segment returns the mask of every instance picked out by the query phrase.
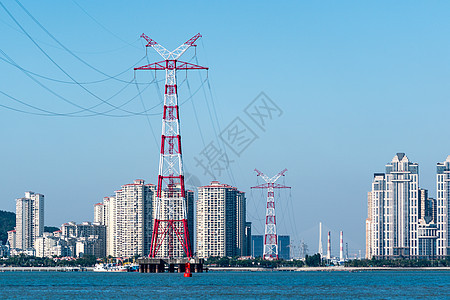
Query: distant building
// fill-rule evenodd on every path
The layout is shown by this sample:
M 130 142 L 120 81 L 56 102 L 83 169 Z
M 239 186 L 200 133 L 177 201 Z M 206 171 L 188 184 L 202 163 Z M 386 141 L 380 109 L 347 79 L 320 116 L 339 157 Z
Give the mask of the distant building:
M 67 238 L 76 238 L 77 236 L 77 227 L 75 222 L 69 222 L 61 225 L 61 235 Z
M 436 224 L 432 220 L 430 224 L 426 222 L 425 219 L 420 219 L 418 226 L 418 241 L 419 257 L 417 258 L 424 259 L 432 259 L 436 258 L 436 242 L 438 237 Z
M 278 258 L 280 259 L 287 260 L 291 259 L 290 250 L 291 245 L 290 240 L 290 236 L 286 235 L 278 235 L 277 238 L 278 238 L 277 242 L 278 246 Z M 256 258 L 259 257 L 263 257 L 264 241 L 264 235 L 253 235 L 251 239 L 251 256 Z
M 415 257 L 419 257 L 418 244 L 419 197 L 419 165 L 410 161 L 404 153 L 397 153 L 394 157 L 391 163 L 387 164 L 385 173 L 376 173 L 372 183 L 371 208 L 372 214 L 370 222 L 371 230 L 370 241 L 371 243 L 369 253 L 377 258 Z
M 37 238 L 35 244 L 36 256 L 41 257 L 72 256 L 72 254 L 67 245 L 67 242 L 56 236 L 52 233 L 44 232 L 43 236 Z
M 252 223 L 250 222 L 246 222 L 245 231 L 245 243 L 246 243 L 244 256 L 252 256 Z
M 366 256 L 365 254 L 366 259 L 371 259 L 372 257 L 372 248 L 371 248 L 373 235 L 372 228 L 372 192 L 368 192 L 367 202 L 368 204 L 368 217 L 366 220 Z
M 122 185 L 121 190 L 116 191 L 113 208 L 111 208 L 115 217 L 115 221 L 109 222 L 107 226 L 112 226 L 109 224 L 114 223 L 114 229 L 112 234 L 107 236 L 114 238 L 113 244 L 114 248 L 110 253 L 114 257 L 130 257 L 134 255 L 144 256 L 149 254 L 152 234 L 152 226 L 153 222 L 152 215 L 152 207 L 154 199 L 155 189 L 155 185 L 149 184 L 145 184 L 144 180 L 138 179 L 134 183 Z
M 195 213 L 194 209 L 195 197 L 194 191 L 190 190 L 187 190 L 185 194 L 186 194 L 187 217 L 188 228 L 190 237 L 191 245 L 192 249 L 190 250 L 194 251 L 195 241 L 195 226 L 194 219 Z
M 44 195 L 31 192 L 26 192 L 25 197 L 16 199 L 16 248 L 25 249 L 33 248 L 37 237 L 42 236 L 44 229 Z
M 419 189 L 420 200 L 419 201 L 419 219 L 423 219 L 428 223 L 432 221 L 436 222 L 436 214 L 435 216 L 436 210 L 436 200 L 432 198 L 428 197 L 428 190 L 424 189 Z
M 288 260 L 291 258 L 290 255 L 290 249 L 291 245 L 290 240 L 290 236 L 286 235 L 278 235 L 278 255 L 279 259 Z
M 97 223 L 104 225 L 106 224 L 106 220 L 107 216 L 106 215 L 106 211 L 104 203 L 98 203 L 94 205 L 94 222 Z
M 246 251 L 245 247 L 247 243 L 245 237 L 246 219 L 245 212 L 246 214 L 245 194 L 236 188 L 226 184 L 221 184 L 217 181 L 212 181 L 210 185 L 204 186 L 198 188 L 198 193 L 196 217 L 197 221 L 196 246 L 198 258 L 206 258 L 212 256 L 242 256 Z
M 77 224 L 74 222 L 69 222 L 61 225 L 61 230 L 54 232 L 51 236 L 47 236 L 48 241 L 43 241 L 44 243 L 48 243 L 49 250 L 43 250 L 44 255 L 52 251 L 58 253 L 62 256 L 75 256 L 92 255 L 98 257 L 103 257 L 107 256 L 107 230 L 106 226 L 99 223 L 83 222 L 81 224 Z M 50 240 L 54 239 L 56 243 Z M 54 249 L 49 249 L 53 247 L 57 247 Z
M 437 226 L 437 256 L 441 258 L 450 256 L 450 226 L 449 222 L 450 216 L 450 154 L 445 161 L 441 163 L 437 163 L 437 218 L 436 222 Z
M 10 246 L 10 248 L 16 248 L 16 231 L 15 229 L 7 232 L 8 236 L 8 242 Z
M 182 220 L 184 217 L 184 209 L 185 209 L 188 228 L 190 239 L 191 249 L 193 251 L 195 239 L 194 216 L 194 204 L 195 200 L 193 191 L 189 190 L 185 192 L 185 198 L 181 197 L 181 186 L 178 184 L 170 188 L 167 188 L 161 191 L 161 198 L 156 197 L 156 191 L 153 200 L 153 209 L 152 213 L 153 219 L 166 220 L 172 219 L 177 220 Z M 173 240 L 173 243 L 169 244 L 169 238 L 166 238 L 161 244 L 156 257 L 183 257 L 185 254 L 182 243 L 177 240 Z M 183 229 L 181 222 L 177 222 L 175 225 L 181 233 Z
M 8 243 L 5 245 L 4 246 L 2 241 L 0 241 L 0 258 L 7 257 L 11 256 L 10 255 L 10 247 Z
M 252 252 L 251 256 L 255 258 L 262 257 L 263 257 L 264 241 L 264 236 L 262 235 L 252 235 L 251 241 L 252 247 L 251 245 L 252 251 Z

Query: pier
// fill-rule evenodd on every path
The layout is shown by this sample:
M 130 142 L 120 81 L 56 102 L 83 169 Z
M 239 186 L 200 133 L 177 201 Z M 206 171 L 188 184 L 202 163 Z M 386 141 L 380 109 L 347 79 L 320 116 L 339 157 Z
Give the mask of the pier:
M 190 262 L 190 269 L 191 273 L 202 273 L 204 270 L 203 266 L 204 262 L 204 259 L 194 258 L 188 259 L 190 258 L 138 258 L 139 270 L 140 273 L 162 273 L 166 272 L 173 273 L 184 273 L 186 269 L 186 263 Z
M 91 271 L 94 269 L 91 267 L 0 267 L 0 272 L 80 272 Z

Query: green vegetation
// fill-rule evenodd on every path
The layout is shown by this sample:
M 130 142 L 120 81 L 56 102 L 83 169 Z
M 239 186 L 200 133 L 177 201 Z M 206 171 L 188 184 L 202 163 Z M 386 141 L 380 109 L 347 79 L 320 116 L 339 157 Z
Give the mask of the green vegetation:
M 59 231 L 60 229 L 60 228 L 52 226 L 44 226 L 44 232 L 47 232 L 52 233 L 56 231 Z
M 359 260 L 351 260 L 345 263 L 345 266 L 352 267 L 446 267 L 450 266 L 450 257 L 444 259 L 437 260 L 415 259 L 406 259 L 384 260 L 378 260 L 374 259 L 368 260 L 369 259 Z
M 7 238 L 7 231 L 13 230 L 15 226 L 16 220 L 16 218 L 15 213 L 0 210 L 0 240 L 4 243 L 2 244 L 6 244 Z
M 205 263 L 206 266 L 229 267 L 257 267 L 264 268 L 287 267 L 304 267 L 304 262 L 300 260 L 287 261 L 283 260 L 274 261 L 266 260 L 261 259 L 263 258 L 247 259 L 239 259 L 236 257 L 209 257 Z
M 317 253 L 312 256 L 305 255 L 305 262 L 306 266 L 313 267 L 325 266 L 321 258 L 320 254 Z
M 2 261 L 0 259 L 0 265 L 18 267 L 74 267 L 78 266 L 83 267 L 90 267 L 95 265 L 97 261 L 95 257 L 90 255 L 86 255 L 81 258 L 70 260 L 63 260 L 51 258 L 43 258 L 31 256 L 27 256 L 22 254 L 22 255 L 10 257 Z

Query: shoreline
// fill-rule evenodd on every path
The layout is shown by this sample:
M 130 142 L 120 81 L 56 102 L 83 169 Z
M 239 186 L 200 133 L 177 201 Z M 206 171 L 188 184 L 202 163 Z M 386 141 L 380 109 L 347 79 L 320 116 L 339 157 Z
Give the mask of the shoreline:
M 450 267 L 353 267 L 333 266 L 331 267 L 284 267 L 274 268 L 252 267 L 207 267 L 206 272 L 355 272 L 378 271 L 450 271 Z M 94 267 L 0 267 L 0 273 L 5 272 L 93 272 Z
M 5 272 L 86 272 L 93 271 L 94 267 L 0 267 L 0 273 Z
M 319 272 L 349 272 L 372 271 L 412 271 L 416 270 L 421 271 L 440 271 L 444 270 L 446 271 L 450 271 L 450 267 L 353 267 L 334 266 L 330 267 L 285 267 L 275 268 L 247 267 L 208 267 L 208 271 L 217 272 L 248 272 L 246 271 L 255 272 Z

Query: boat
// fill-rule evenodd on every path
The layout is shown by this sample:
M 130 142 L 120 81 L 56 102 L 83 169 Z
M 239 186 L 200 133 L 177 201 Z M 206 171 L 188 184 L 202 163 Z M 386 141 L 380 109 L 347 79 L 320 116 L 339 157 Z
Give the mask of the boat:
M 93 270 L 95 272 L 129 272 L 130 266 L 118 265 L 114 263 L 98 263 L 100 264 L 96 264 Z

